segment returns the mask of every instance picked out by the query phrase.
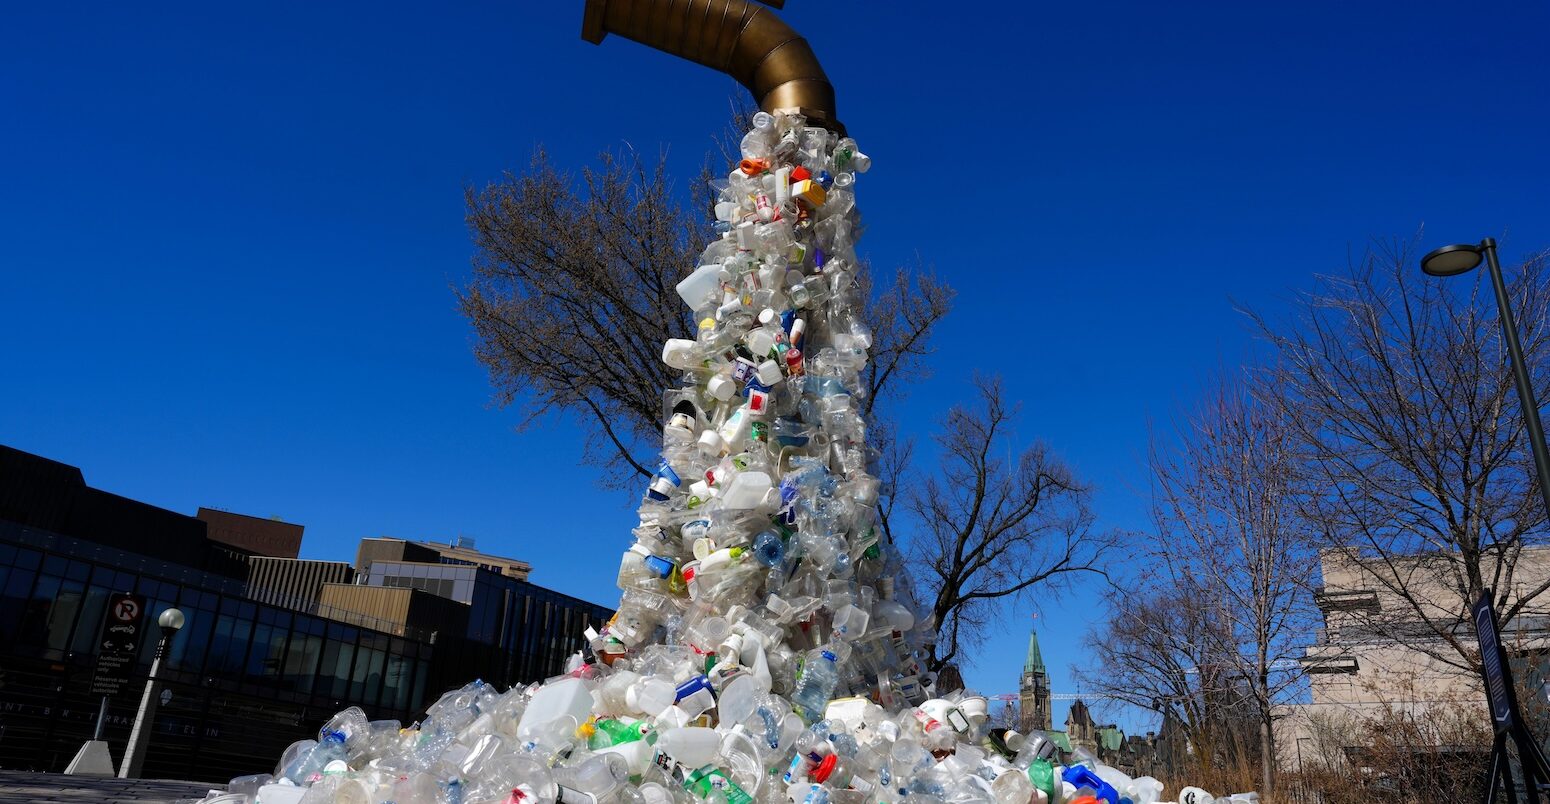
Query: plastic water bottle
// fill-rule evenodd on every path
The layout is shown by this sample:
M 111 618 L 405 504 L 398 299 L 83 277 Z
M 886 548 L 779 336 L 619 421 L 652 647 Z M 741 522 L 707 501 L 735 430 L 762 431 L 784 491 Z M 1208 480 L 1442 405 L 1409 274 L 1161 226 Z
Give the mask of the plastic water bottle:
M 344 760 L 348 757 L 345 746 L 346 736 L 342 732 L 332 731 L 321 734 L 321 741 L 304 753 L 300 754 L 284 772 L 284 777 L 299 785 L 304 784 L 315 776 L 321 776 L 324 767 L 334 760 Z
M 819 650 L 810 654 L 804 665 L 802 675 L 792 696 L 792 701 L 808 714 L 810 720 L 821 719 L 838 683 L 839 677 L 835 654 L 827 650 Z

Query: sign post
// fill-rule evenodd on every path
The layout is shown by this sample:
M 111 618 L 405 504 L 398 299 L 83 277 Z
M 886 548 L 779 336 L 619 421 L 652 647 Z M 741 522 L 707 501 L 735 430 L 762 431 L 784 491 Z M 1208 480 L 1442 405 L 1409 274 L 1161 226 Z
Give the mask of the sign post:
M 1482 660 L 1483 675 L 1494 732 L 1485 802 L 1491 804 L 1495 801 L 1498 789 L 1504 783 L 1508 802 L 1516 804 L 1516 788 L 1510 766 L 1506 741 L 1510 735 L 1517 748 L 1527 801 L 1531 804 L 1539 804 L 1541 789 L 1550 789 L 1550 764 L 1523 722 L 1510 667 L 1497 630 L 1491 590 L 1486 590 L 1471 610 Z
M 127 593 L 116 593 L 109 598 L 97 647 L 98 653 L 91 689 L 93 695 L 116 696 L 130 682 L 144 631 L 145 602 L 143 596 Z
M 103 733 L 110 697 L 120 693 L 133 672 L 144 629 L 145 602 L 143 597 L 128 593 L 118 593 L 109 597 L 96 647 L 97 659 L 90 689 L 93 694 L 102 696 L 94 737 L 83 744 L 64 772 L 73 775 L 113 776 L 114 770 L 109 749 Z

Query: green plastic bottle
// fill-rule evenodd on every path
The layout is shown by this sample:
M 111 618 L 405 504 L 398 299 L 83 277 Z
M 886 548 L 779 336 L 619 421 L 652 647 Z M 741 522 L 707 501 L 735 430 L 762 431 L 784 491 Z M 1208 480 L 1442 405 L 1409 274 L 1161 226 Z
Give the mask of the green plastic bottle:
M 684 787 L 699 798 L 706 799 L 713 790 L 720 790 L 726 798 L 728 804 L 753 804 L 753 798 L 721 770 L 713 765 L 707 765 L 691 773 L 685 782 Z
M 597 749 L 624 744 L 642 739 L 646 735 L 639 721 L 629 721 L 611 718 L 600 718 L 593 723 L 594 731 L 588 736 L 588 748 Z
M 1055 793 L 1054 770 L 1053 766 L 1047 759 L 1034 759 L 1028 767 L 1027 772 L 1030 781 L 1036 789 L 1043 791 L 1051 801 L 1055 801 Z

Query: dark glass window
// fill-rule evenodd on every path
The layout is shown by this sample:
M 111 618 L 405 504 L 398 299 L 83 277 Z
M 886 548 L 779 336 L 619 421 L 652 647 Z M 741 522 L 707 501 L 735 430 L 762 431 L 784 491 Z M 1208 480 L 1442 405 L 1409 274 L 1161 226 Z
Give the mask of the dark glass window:
M 50 555 L 45 557 L 43 564 L 43 573 L 63 577 L 68 567 L 68 560 L 62 556 L 54 555 Z
M 328 680 L 328 686 L 316 691 L 334 698 L 344 698 L 349 688 L 350 674 L 356 649 L 353 643 L 331 638 L 325 644 L 321 671 L 319 675 Z
M 368 705 L 375 705 L 381 684 L 385 660 L 385 651 L 372 649 L 362 649 L 356 661 L 354 670 L 351 677 L 350 698 Z
M 282 669 L 286 635 L 284 630 L 268 624 L 259 624 L 254 627 L 252 644 L 249 653 L 247 668 L 248 676 L 256 678 L 278 676 Z
M 102 621 L 111 592 L 106 588 L 96 585 L 88 586 L 81 607 L 81 614 L 71 644 L 71 650 L 77 653 L 89 655 L 97 653 L 97 639 L 100 635 Z
M 251 623 L 228 615 L 221 615 L 217 620 L 212 639 L 207 667 L 211 673 L 233 676 L 241 674 L 246 656 L 251 627 Z
M 15 566 L 26 569 L 37 570 L 40 566 L 42 562 L 42 554 L 37 551 L 25 548 L 18 548 L 14 561 Z
M 291 636 L 283 674 L 283 678 L 287 686 L 299 692 L 308 693 L 313 691 L 319 661 L 322 650 L 322 638 L 315 634 L 305 633 L 299 627 Z
M 9 644 L 17 638 L 17 629 L 29 603 L 33 589 L 33 579 L 37 577 L 33 572 L 18 565 L 10 570 L 4 586 L 0 591 L 0 644 Z
M 412 680 L 413 661 L 395 652 L 388 655 L 382 697 L 382 706 L 397 710 L 407 709 Z
M 44 647 L 49 635 L 49 621 L 55 597 L 59 590 L 62 578 L 51 575 L 42 575 L 24 602 L 16 638 L 21 645 Z
M 213 623 L 216 621 L 216 615 L 210 610 L 190 607 L 183 609 L 186 616 L 186 624 L 178 639 L 173 642 L 170 667 L 196 672 L 203 669 L 205 654 L 209 646 Z
M 415 681 L 408 708 L 413 709 L 419 709 L 429 703 L 426 699 L 426 689 L 429 664 L 427 660 L 421 659 L 416 664 Z
M 85 586 L 81 581 L 65 579 L 60 583 L 48 615 L 46 645 L 47 649 L 63 652 L 69 649 L 72 630 L 75 626 L 77 618 L 81 616 L 85 595 Z

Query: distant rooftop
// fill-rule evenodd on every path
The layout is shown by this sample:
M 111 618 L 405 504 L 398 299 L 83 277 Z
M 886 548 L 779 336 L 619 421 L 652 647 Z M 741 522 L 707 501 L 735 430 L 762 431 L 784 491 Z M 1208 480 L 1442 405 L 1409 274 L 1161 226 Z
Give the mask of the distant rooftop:
M 372 561 L 387 560 L 418 562 L 436 562 L 474 565 L 498 574 L 527 581 L 532 568 L 528 562 L 508 557 L 491 554 L 476 550 L 472 537 L 460 536 L 448 543 L 425 540 L 407 540 L 389 536 L 362 538 L 356 564 L 363 572 Z
M 207 534 L 210 539 L 264 556 L 280 558 L 298 558 L 305 528 L 301 525 L 286 522 L 276 517 L 264 518 L 217 509 L 199 507 L 196 517 L 207 524 Z

